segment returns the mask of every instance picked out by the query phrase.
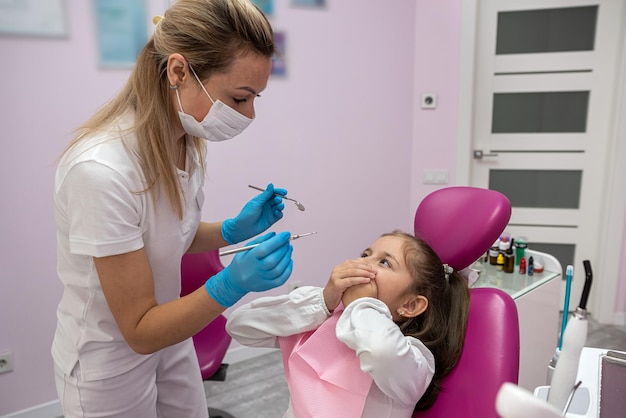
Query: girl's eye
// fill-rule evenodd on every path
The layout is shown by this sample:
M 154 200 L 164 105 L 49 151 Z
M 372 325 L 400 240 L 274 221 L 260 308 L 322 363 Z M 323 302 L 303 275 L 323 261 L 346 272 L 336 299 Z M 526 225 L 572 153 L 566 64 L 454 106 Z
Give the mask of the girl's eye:
M 379 262 L 382 264 L 386 266 L 387 267 L 391 267 L 391 266 L 390 262 L 386 259 L 383 259 Z
M 368 255 L 367 253 L 363 252 L 360 257 L 362 258 L 366 258 Z

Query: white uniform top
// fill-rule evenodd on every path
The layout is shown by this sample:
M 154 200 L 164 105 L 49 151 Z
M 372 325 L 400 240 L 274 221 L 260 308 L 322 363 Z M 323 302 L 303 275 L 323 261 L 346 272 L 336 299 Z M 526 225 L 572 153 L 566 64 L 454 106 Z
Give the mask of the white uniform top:
M 434 374 L 435 364 L 433 355 L 423 343 L 414 337 L 404 336 L 397 325 L 392 320 L 388 307 L 382 302 L 373 298 L 360 298 L 351 303 L 343 312 L 336 325 L 336 337 L 355 351 L 359 359 L 361 370 L 369 374 L 374 382 L 369 391 L 363 412 L 362 418 L 410 418 L 415 405 L 430 383 Z M 242 345 L 279 348 L 279 338 L 313 330 L 319 327 L 329 316 L 324 300 L 321 288 L 306 286 L 297 289 L 286 295 L 260 298 L 233 311 L 227 321 L 227 331 Z M 290 407 L 284 417 L 294 417 Z
M 159 304 L 178 298 L 180 291 L 180 267 L 181 257 L 189 247 L 198 228 L 204 196 L 203 192 L 204 174 L 194 146 L 187 146 L 186 171 L 178 170 L 178 180 L 184 195 L 184 217 L 181 221 L 171 208 L 163 190 L 153 200 L 154 189 L 146 193 L 141 193 L 146 187 L 138 164 L 137 138 L 132 132 L 124 129 L 133 126 L 133 116 L 127 115 L 111 125 L 109 129 L 86 139 L 62 158 L 56 172 L 54 202 L 54 210 L 57 227 L 57 273 L 64 285 L 64 291 L 57 309 L 57 326 L 51 352 L 56 365 L 68 375 L 79 360 L 82 380 L 96 380 L 115 376 L 129 370 L 150 356 L 136 354 L 124 340 L 104 297 L 92 257 L 101 257 L 122 254 L 145 248 L 152 269 L 156 299 Z

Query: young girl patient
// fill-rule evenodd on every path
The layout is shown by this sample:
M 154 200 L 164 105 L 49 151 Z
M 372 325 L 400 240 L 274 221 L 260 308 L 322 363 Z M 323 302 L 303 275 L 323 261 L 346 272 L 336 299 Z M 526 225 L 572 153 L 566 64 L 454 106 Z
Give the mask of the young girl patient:
M 469 305 L 468 285 L 463 277 L 441 261 L 437 255 L 423 240 L 397 230 L 381 236 L 356 259 L 346 261 L 334 268 L 324 288 L 306 286 L 298 288 L 287 295 L 260 298 L 233 311 L 227 323 L 227 331 L 241 344 L 258 347 L 279 347 L 282 351 L 285 374 L 290 393 L 290 404 L 284 418 L 297 418 L 408 418 L 417 410 L 429 408 L 437 398 L 442 378 L 450 372 L 460 357 L 464 339 Z

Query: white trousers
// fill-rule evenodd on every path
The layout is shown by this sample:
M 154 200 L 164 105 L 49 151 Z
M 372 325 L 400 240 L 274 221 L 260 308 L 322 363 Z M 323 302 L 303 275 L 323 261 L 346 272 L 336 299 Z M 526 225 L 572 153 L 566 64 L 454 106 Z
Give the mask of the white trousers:
M 75 367 L 70 375 L 65 374 L 55 367 L 55 377 L 58 396 L 66 418 L 116 417 L 143 418 L 209 418 L 204 387 L 192 341 L 188 340 L 174 346 L 163 349 L 135 368 L 119 376 L 96 381 L 82 381 L 80 377 L 80 363 Z

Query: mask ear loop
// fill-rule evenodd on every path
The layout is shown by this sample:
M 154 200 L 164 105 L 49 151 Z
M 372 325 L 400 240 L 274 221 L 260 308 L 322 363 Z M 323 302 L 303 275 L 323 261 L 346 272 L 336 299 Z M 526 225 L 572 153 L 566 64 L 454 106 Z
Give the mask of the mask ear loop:
M 191 71 L 198 82 L 205 93 L 209 98 L 211 101 L 213 105 L 215 102 L 210 95 L 203 84 L 202 83 L 190 64 L 188 64 Z
M 169 88 L 173 90 L 175 90 L 176 95 L 179 106 L 180 111 L 184 113 L 183 106 L 182 108 L 182 103 L 180 99 L 179 90 L 178 92 L 179 86 L 177 85 L 170 85 Z

